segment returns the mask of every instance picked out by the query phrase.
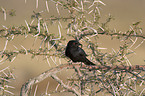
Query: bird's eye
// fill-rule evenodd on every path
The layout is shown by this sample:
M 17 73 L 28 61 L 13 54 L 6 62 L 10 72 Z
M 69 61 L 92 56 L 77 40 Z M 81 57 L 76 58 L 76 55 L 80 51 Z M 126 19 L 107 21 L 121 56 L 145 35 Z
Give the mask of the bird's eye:
M 75 43 L 74 41 L 73 45 L 77 44 Z

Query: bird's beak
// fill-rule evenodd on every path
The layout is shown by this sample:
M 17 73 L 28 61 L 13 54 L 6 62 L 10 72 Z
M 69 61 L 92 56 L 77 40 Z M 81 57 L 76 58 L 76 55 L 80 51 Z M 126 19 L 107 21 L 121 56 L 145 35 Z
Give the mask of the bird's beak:
M 79 42 L 79 47 L 80 45 L 82 49 L 82 44 L 80 43 Z

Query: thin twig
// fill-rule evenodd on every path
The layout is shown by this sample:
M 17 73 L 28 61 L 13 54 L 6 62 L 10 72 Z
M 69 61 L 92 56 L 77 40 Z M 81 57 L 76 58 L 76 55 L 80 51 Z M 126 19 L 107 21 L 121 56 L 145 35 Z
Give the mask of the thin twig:
M 60 79 L 54 74 L 53 74 L 50 76 L 54 79 L 62 86 L 70 92 L 71 92 L 78 96 L 81 96 L 79 92 L 75 89 L 63 83 L 61 79 Z

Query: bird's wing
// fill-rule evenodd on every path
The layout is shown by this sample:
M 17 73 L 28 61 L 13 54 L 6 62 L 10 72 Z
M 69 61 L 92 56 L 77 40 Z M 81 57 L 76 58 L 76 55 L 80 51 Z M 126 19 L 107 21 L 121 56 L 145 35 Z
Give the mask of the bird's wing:
M 79 54 L 82 56 L 85 56 L 86 58 L 87 55 L 83 49 L 79 47 L 79 50 L 78 48 L 79 52 L 78 50 Z

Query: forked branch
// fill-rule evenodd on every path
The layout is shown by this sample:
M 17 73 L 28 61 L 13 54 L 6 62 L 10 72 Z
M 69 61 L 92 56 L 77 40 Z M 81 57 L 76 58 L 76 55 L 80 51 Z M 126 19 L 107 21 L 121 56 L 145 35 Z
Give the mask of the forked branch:
M 71 65 L 67 64 L 64 64 L 60 65 L 54 68 L 52 68 L 46 71 L 38 76 L 28 80 L 25 84 L 22 85 L 21 89 L 20 96 L 28 96 L 29 90 L 33 85 L 37 83 L 42 81 L 48 77 L 51 77 L 58 82 L 61 86 L 67 90 L 69 91 L 67 92 L 71 92 L 78 96 L 82 93 L 79 93 L 78 91 L 71 87 L 63 83 L 56 75 L 56 73 L 57 73 L 65 69 L 71 69 L 75 67 L 80 68 L 78 67 L 82 68 L 86 68 L 84 69 L 88 70 L 86 69 L 91 70 L 118 70 L 122 71 L 120 70 L 124 71 L 122 70 L 129 72 L 135 71 L 136 70 L 140 70 L 145 71 L 145 65 L 141 65 L 129 66 L 101 66 L 103 65 L 95 66 L 91 66 L 83 65 L 75 64 Z

